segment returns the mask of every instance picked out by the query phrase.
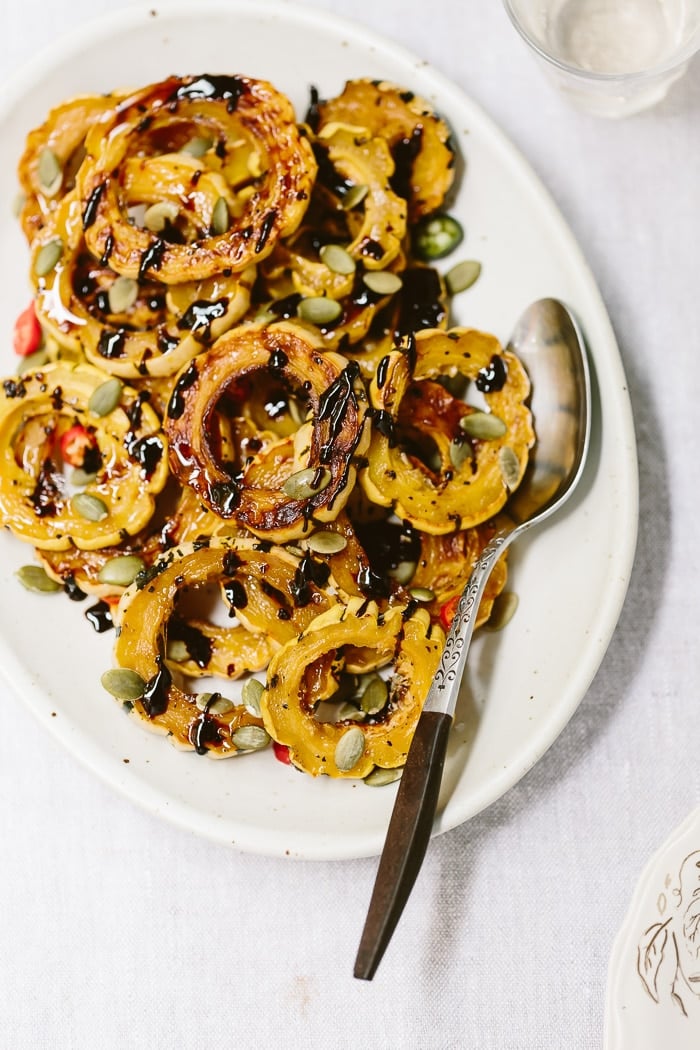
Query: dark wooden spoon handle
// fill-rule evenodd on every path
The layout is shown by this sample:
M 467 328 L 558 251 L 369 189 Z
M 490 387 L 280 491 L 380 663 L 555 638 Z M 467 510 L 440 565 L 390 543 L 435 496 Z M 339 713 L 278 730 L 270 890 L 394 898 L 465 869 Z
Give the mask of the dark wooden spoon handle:
M 436 711 L 424 711 L 421 715 L 411 744 L 395 802 L 355 963 L 354 977 L 371 981 L 382 958 L 407 901 L 423 861 L 430 838 L 440 787 L 452 717 L 448 714 Z

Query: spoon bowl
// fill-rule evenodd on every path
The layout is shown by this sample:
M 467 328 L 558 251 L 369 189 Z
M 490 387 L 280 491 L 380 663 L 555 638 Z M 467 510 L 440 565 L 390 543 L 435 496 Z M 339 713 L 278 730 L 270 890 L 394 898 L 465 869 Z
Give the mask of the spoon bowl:
M 474 567 L 462 595 L 445 644 L 443 654 L 414 733 L 392 813 L 354 969 L 355 977 L 371 980 L 394 931 L 421 866 L 430 837 L 440 789 L 448 739 L 479 604 L 492 569 L 506 548 L 520 535 L 558 511 L 573 492 L 583 472 L 588 451 L 591 422 L 590 378 L 583 336 L 569 310 L 560 301 L 549 298 L 532 303 L 517 322 L 508 347 L 520 358 L 529 374 L 532 390 L 530 402 L 537 438 L 524 477 L 506 506 L 508 521 L 488 543 Z

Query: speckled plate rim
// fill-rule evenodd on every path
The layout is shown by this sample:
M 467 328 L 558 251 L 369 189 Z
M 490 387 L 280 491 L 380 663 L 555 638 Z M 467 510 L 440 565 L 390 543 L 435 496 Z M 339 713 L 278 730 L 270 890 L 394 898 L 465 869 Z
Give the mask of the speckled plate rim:
M 618 619 L 628 585 L 634 554 L 637 526 L 637 470 L 633 423 L 622 364 L 602 299 L 578 245 L 547 191 L 506 137 L 461 90 L 414 55 L 354 23 L 295 4 L 265 0 L 255 3 L 236 0 L 202 0 L 194 11 L 190 4 L 170 1 L 158 14 L 170 27 L 206 16 L 268 18 L 278 31 L 281 24 L 301 26 L 311 35 L 316 31 L 335 35 L 390 66 L 404 68 L 415 89 L 445 101 L 468 125 L 472 142 L 480 137 L 542 215 L 547 235 L 556 241 L 571 273 L 577 293 L 574 305 L 594 352 L 594 366 L 606 376 L 602 431 L 613 423 L 617 438 L 614 462 L 602 464 L 614 475 L 620 510 L 611 535 L 615 569 L 598 599 L 596 621 L 579 659 L 567 671 L 565 689 L 519 746 L 513 760 L 503 764 L 495 757 L 486 777 L 464 790 L 447 782 L 445 801 L 435 825 L 436 834 L 455 827 L 497 799 L 532 767 L 555 740 L 582 699 L 603 658 Z M 122 766 L 121 760 L 109 754 L 74 720 L 51 717 L 56 698 L 49 698 L 7 640 L 1 640 L 2 669 L 11 687 L 58 739 L 92 771 L 136 803 L 182 827 L 247 852 L 312 859 L 338 859 L 378 854 L 381 848 L 394 789 L 382 789 L 384 797 L 377 807 L 378 818 L 371 826 L 345 831 L 313 827 L 313 819 L 284 833 L 221 819 L 221 814 L 204 812 L 183 796 L 174 798 Z M 5 84 L 0 109 L 0 126 L 16 100 L 66 61 L 79 62 L 84 50 L 110 38 L 115 32 L 137 32 L 150 22 L 152 5 L 139 4 L 88 24 L 47 48 Z M 540 294 L 559 294 L 556 287 L 542 287 Z

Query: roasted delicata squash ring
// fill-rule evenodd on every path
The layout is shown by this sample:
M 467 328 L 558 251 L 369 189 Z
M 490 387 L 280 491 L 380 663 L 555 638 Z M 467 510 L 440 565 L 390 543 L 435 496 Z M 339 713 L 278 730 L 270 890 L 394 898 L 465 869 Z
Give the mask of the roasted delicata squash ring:
M 408 202 L 409 219 L 411 223 L 441 207 L 454 178 L 454 151 L 450 144 L 450 129 L 425 100 L 392 84 L 363 79 L 346 82 L 344 91 L 337 97 L 319 104 L 317 132 L 321 137 L 337 124 L 357 125 L 368 129 L 372 135 L 387 139 L 397 169 L 391 181 L 393 190 Z
M 355 369 L 337 354 L 321 351 L 320 340 L 297 326 L 284 322 L 267 326 L 242 325 L 226 335 L 182 372 L 175 382 L 165 426 L 170 437 L 172 470 L 183 484 L 190 485 L 213 511 L 260 536 L 277 542 L 294 539 L 309 531 L 313 521 L 331 521 L 340 513 L 355 482 L 354 457 L 364 454 L 368 440 L 368 417 L 364 390 L 355 388 Z M 255 379 L 261 372 L 304 392 L 312 418 L 298 430 L 294 440 L 295 474 L 305 473 L 306 485 L 300 477 L 289 495 L 291 476 L 283 489 L 249 485 L 245 464 L 224 464 L 218 459 L 216 434 L 212 433 L 215 411 L 223 396 L 249 377 Z
M 50 111 L 44 123 L 28 134 L 24 151 L 18 165 L 19 182 L 25 197 L 20 216 L 20 222 L 24 233 L 30 243 L 62 199 L 73 187 L 76 174 L 84 155 L 83 144 L 89 128 L 117 105 L 124 96 L 117 94 L 94 96 L 80 96 L 63 103 Z
M 94 394 L 110 377 L 87 365 L 70 366 L 60 362 L 15 380 L 5 380 L 0 397 L 0 523 L 9 527 L 16 536 L 40 548 L 59 550 L 75 546 L 87 550 L 114 545 L 143 528 L 153 512 L 155 495 L 162 489 L 168 476 L 166 441 L 155 413 L 126 387 L 110 411 L 101 417 L 89 408 Z M 90 482 L 72 495 L 61 471 L 61 447 L 65 434 L 75 427 L 90 450 Z
M 79 171 L 77 184 L 82 206 L 82 217 L 87 246 L 96 258 L 106 258 L 117 273 L 135 279 L 150 275 L 169 285 L 203 279 L 228 270 L 239 273 L 268 255 L 278 238 L 294 232 L 308 205 L 316 167 L 309 141 L 299 133 L 290 102 L 265 81 L 239 76 L 204 76 L 173 77 L 130 96 L 90 131 L 86 140 L 87 155 Z M 179 206 L 170 225 L 180 236 L 168 239 L 130 222 L 127 207 L 136 203 L 114 172 L 130 172 L 131 193 L 136 193 L 133 159 L 160 157 L 143 191 L 144 203 L 166 200 Z M 194 138 L 209 144 L 197 165 L 183 165 L 180 154 Z M 181 177 L 174 189 L 170 176 L 174 170 Z
M 396 514 L 424 532 L 440 534 L 474 526 L 497 514 L 522 479 L 535 438 L 527 402 L 530 386 L 525 370 L 515 355 L 503 350 L 496 337 L 473 329 L 457 328 L 447 332 L 427 330 L 418 333 L 408 352 L 394 351 L 383 360 L 370 386 L 370 397 L 375 415 L 367 468 L 362 472 L 361 482 L 370 500 L 394 507 Z M 397 423 L 402 402 L 411 384 L 459 374 L 474 382 L 491 411 L 506 425 L 502 436 L 488 440 L 471 440 L 456 426 L 451 438 L 468 452 L 458 464 L 444 455 L 449 446 L 437 425 L 432 436 L 440 452 L 440 469 L 436 472 L 401 448 Z
M 114 616 L 119 631 L 114 652 L 117 667 L 137 673 L 144 683 L 144 695 L 134 703 L 134 711 L 154 728 L 172 734 L 174 744 L 225 756 L 240 750 L 235 741 L 236 730 L 243 725 L 262 725 L 243 705 L 233 705 L 222 715 L 202 714 L 195 695 L 187 693 L 173 681 L 173 669 L 189 670 L 187 661 L 169 662 L 168 651 L 173 641 L 183 642 L 198 674 L 224 670 L 228 679 L 261 667 L 273 649 L 294 638 L 321 610 L 327 610 L 334 600 L 329 591 L 316 585 L 300 561 L 284 549 L 235 538 L 218 538 L 181 545 L 164 554 L 126 590 Z M 220 583 L 235 608 L 242 625 L 205 631 L 195 623 L 180 620 L 178 605 L 185 589 L 199 588 Z M 244 637 L 251 627 L 242 624 L 244 612 L 247 625 L 253 620 L 263 626 L 262 641 Z
M 32 271 L 37 315 L 45 330 L 51 333 L 62 347 L 84 355 L 90 363 L 124 379 L 171 376 L 243 316 L 248 308 L 256 269 L 251 265 L 238 275 L 220 276 L 166 287 L 149 279 L 137 281 L 116 274 L 111 268 L 95 259 L 85 247 L 79 201 L 73 193 L 67 195 L 32 245 Z M 48 248 L 60 244 L 62 252 L 49 272 L 40 264 Z
M 436 598 L 426 606 L 433 616 L 438 615 L 442 606 L 461 595 L 475 565 L 498 528 L 498 518 L 472 528 L 442 535 L 420 534 L 420 554 L 414 575 L 410 582 L 411 588 L 424 588 L 433 593 Z M 486 584 L 475 622 L 475 629 L 484 624 L 490 616 L 494 602 L 504 589 L 507 581 L 507 549 L 495 564 Z
M 375 604 L 353 597 L 346 606 L 336 606 L 315 619 L 297 641 L 286 646 L 274 656 L 268 669 L 267 686 L 261 702 L 264 724 L 273 739 L 288 746 L 291 760 L 298 767 L 313 775 L 325 774 L 335 777 L 365 777 L 375 765 L 385 768 L 403 767 L 423 703 L 438 664 L 444 643 L 444 635 L 440 628 L 433 626 L 426 610 L 416 610 L 405 619 L 403 607 L 390 608 L 381 614 Z M 319 681 L 327 683 L 329 674 L 320 673 L 329 654 L 342 654 L 345 647 L 372 649 L 394 665 L 387 706 L 366 723 L 320 722 L 313 715 L 318 700 L 327 699 L 328 686 L 318 691 L 313 688 Z M 357 731 L 362 733 L 365 742 L 349 756 L 343 739 L 351 729 L 361 744 Z

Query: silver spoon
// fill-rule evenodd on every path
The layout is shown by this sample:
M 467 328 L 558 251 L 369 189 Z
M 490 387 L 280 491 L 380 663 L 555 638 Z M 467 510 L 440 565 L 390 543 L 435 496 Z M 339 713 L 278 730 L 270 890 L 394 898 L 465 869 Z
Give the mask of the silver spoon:
M 429 691 L 412 742 L 391 817 L 355 965 L 354 977 L 372 980 L 411 891 L 426 852 L 436 810 L 449 733 L 478 608 L 488 577 L 501 554 L 514 540 L 558 510 L 570 496 L 582 475 L 588 449 L 590 428 L 590 380 L 584 343 L 580 330 L 567 308 L 556 299 L 541 299 L 530 306 L 517 323 L 509 345 L 525 365 L 532 383 L 531 405 L 537 439 L 526 474 L 505 508 L 512 521 L 498 532 L 484 550 L 462 594 L 436 675 Z

